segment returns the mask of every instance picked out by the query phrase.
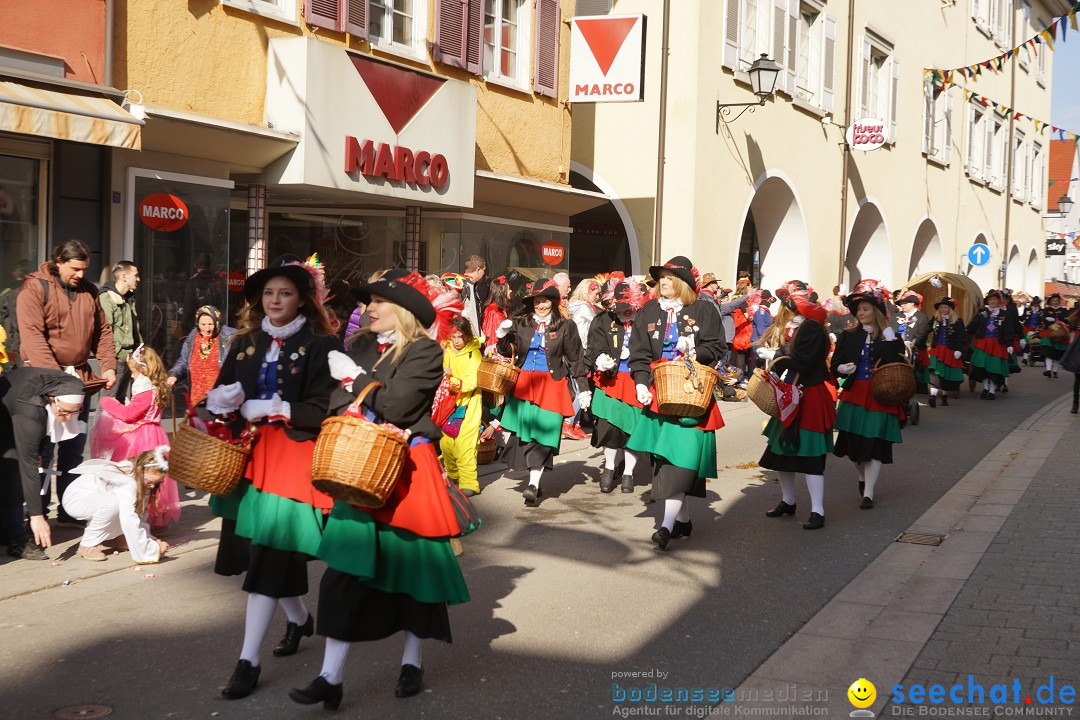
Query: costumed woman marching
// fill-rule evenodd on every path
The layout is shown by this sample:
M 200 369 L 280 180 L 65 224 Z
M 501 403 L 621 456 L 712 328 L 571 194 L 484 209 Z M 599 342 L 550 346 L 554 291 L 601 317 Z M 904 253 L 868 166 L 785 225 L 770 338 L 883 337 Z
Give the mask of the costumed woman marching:
M 689 536 L 693 528 L 686 497 L 706 497 L 706 479 L 717 477 L 715 433 L 724 423 L 714 398 L 710 398 L 707 410 L 699 417 L 681 417 L 659 414 L 652 368 L 655 363 L 689 357 L 706 366 L 713 366 L 727 349 L 722 337 L 719 314 L 707 301 L 698 299 L 698 273 L 688 258 L 678 255 L 662 266 L 652 266 L 649 273 L 656 282 L 659 297 L 646 303 L 635 317 L 631 333 L 629 367 L 634 380 L 637 400 L 644 408 L 626 445 L 628 450 L 651 454 L 653 469 L 652 500 L 664 500 L 662 526 L 652 534 L 652 541 L 661 549 L 666 549 L 670 539 Z
M 282 605 L 288 620 L 286 635 L 273 651 L 276 656 L 295 654 L 301 637 L 313 634 L 313 618 L 301 599 L 308 592 L 307 563 L 319 550 L 325 515 L 333 505 L 332 499 L 312 487 L 311 471 L 315 440 L 328 413 L 330 395 L 336 385 L 327 362 L 330 351 L 343 348 L 319 302 L 313 268 L 281 258 L 270 267 L 252 274 L 244 283 L 246 305 L 240 310 L 238 328 L 215 386 L 207 395 L 207 410 L 218 416 L 236 413 L 257 428 L 257 436 L 245 472 L 248 482 L 239 486 L 239 503 L 234 495 L 217 500 L 214 512 L 235 521 L 235 535 L 250 541 L 250 552 L 223 527 L 217 570 L 221 574 L 238 574 L 244 570 L 236 566 L 248 555 L 243 588 L 248 594 L 244 640 L 238 663 L 222 694 L 230 700 L 245 697 L 256 688 L 261 670 L 260 649 L 277 605 Z
M 307 687 L 290 690 L 290 698 L 301 704 L 323 703 L 326 709 L 337 709 L 342 698 L 344 665 L 353 642 L 380 640 L 403 631 L 404 649 L 395 695 L 401 699 L 420 693 L 423 675 L 421 654 L 423 638 L 452 641 L 447 606 L 469 600 L 465 582 L 448 538 L 460 534 L 436 449 L 440 434 L 431 418 L 431 405 L 443 374 L 443 349 L 427 332 L 437 319 L 430 287 L 417 272 L 360 286 L 353 291 L 367 305 L 370 324 L 349 344 L 348 354 L 332 353 L 330 370 L 343 387 L 335 392 L 332 404 L 337 413 L 347 412 L 360 396 L 360 411 L 370 420 L 395 425 L 408 439 L 408 451 L 401 474 L 382 508 L 359 508 L 337 500 L 328 521 L 318 555 L 328 566 L 320 584 L 318 634 L 327 638 L 321 672 Z
M 949 394 L 959 390 L 963 377 L 963 351 L 967 341 L 966 328 L 962 320 L 955 313 L 955 301 L 950 297 L 944 297 L 933 306 L 936 312 L 929 337 L 930 347 L 930 407 L 935 407 L 939 395 L 943 406 L 949 406 Z
M 784 381 L 798 386 L 800 395 L 794 417 L 785 422 L 778 418 L 771 418 L 762 433 L 768 438 L 768 444 L 759 462 L 760 466 L 776 471 L 782 496 L 777 506 L 765 513 L 768 518 L 793 515 L 796 509 L 795 486 L 796 472 L 804 475 L 811 500 L 811 513 L 803 528 L 809 530 L 819 529 L 825 525 L 824 500 L 824 474 L 827 456 L 833 451 L 832 430 L 836 420 L 835 391 L 829 383 L 830 377 L 827 362 L 831 341 L 825 326 L 828 310 L 809 299 L 809 287 L 801 281 L 792 281 L 776 294 L 784 297 L 775 321 L 764 337 L 764 346 L 757 350 L 758 357 L 774 364 L 769 368 Z
M 630 340 L 635 314 L 646 302 L 648 289 L 644 284 L 634 280 L 625 280 L 614 287 L 610 310 L 597 315 L 590 325 L 585 360 L 586 366 L 592 370 L 595 388 L 592 400 L 592 411 L 597 420 L 591 446 L 603 448 L 605 460 L 599 483 L 601 492 L 610 494 L 616 485 L 616 463 L 619 450 L 623 449 L 623 473 L 619 481 L 623 493 L 632 493 L 634 489 L 633 473 L 637 463 L 637 456 L 625 447 L 641 415 L 641 408 L 629 366 Z
M 896 303 L 901 311 L 898 323 L 901 338 L 910 352 L 913 362 L 916 385 L 916 394 L 927 394 L 929 382 L 929 358 L 927 348 L 927 340 L 931 330 L 931 322 L 928 316 L 920 310 L 924 298 L 918 293 L 907 291 Z
M 1067 333 L 1063 339 L 1060 334 L 1052 332 L 1051 327 L 1057 323 L 1065 324 L 1065 320 L 1068 310 L 1063 306 L 1060 294 L 1054 293 L 1046 297 L 1046 305 L 1041 314 L 1039 325 L 1040 351 L 1044 359 L 1045 367 L 1044 376 L 1057 378 L 1060 367 L 1060 361 L 1069 344 L 1069 339 Z
M 1013 336 L 1014 328 L 1010 317 L 1001 306 L 1001 294 L 997 289 L 989 291 L 984 301 L 985 305 L 967 326 L 967 333 L 973 339 L 969 373 L 972 381 L 983 383 L 982 399 L 995 400 L 998 388 L 1002 386 L 1010 373 L 1009 362 L 1013 349 Z
M 575 414 L 566 380 L 568 375 L 575 379 L 579 388 L 587 388 L 580 337 L 575 323 L 563 319 L 556 310 L 560 298 L 558 286 L 550 279 L 522 300 L 526 307 L 525 316 L 504 321 L 497 331 L 499 353 L 516 357 L 516 364 L 521 369 L 514 388 L 500 412 L 499 419 L 503 430 L 513 433 L 502 456 L 511 470 L 529 470 L 528 485 L 522 494 L 527 505 L 536 505 L 543 494 L 539 483 L 543 470 L 553 468 L 553 456 L 559 453 L 563 422 Z M 589 409 L 592 393 L 585 390 L 578 393 L 577 398 L 581 409 Z
M 843 379 L 837 409 L 835 455 L 848 458 L 855 463 L 859 477 L 860 509 L 873 509 L 876 484 L 883 464 L 892 464 L 892 445 L 901 442 L 901 421 L 905 419 L 904 409 L 899 405 L 885 406 L 876 400 L 871 391 L 871 380 L 875 366 L 903 361 L 903 345 L 887 322 L 888 291 L 875 280 L 861 280 L 844 301 L 860 325 L 840 333 L 831 361 L 831 371 Z

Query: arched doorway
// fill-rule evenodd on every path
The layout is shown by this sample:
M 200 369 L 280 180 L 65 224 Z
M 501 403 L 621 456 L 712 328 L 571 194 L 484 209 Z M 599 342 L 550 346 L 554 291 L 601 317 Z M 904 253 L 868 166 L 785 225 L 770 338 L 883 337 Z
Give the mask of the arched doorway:
M 929 272 L 945 270 L 943 249 L 937 228 L 933 220 L 927 217 L 918 227 L 913 244 L 911 257 L 908 270 L 908 278 L 914 277 Z
M 1022 281 L 1025 270 L 1018 246 L 1013 245 L 1010 250 L 1007 265 L 1004 285 L 1015 290 L 1019 288 Z
M 965 260 L 966 269 L 964 273 L 976 283 L 984 294 L 990 289 L 996 287 L 997 277 L 997 270 L 1000 266 L 1000 256 L 994 257 L 997 253 L 993 253 L 987 265 L 975 267 Z M 972 244 L 984 244 L 993 247 L 985 234 L 979 233 L 974 239 Z
M 1041 295 L 1043 284 L 1040 271 L 1038 254 L 1036 250 L 1032 249 L 1029 255 L 1024 279 L 1023 290 L 1031 295 Z
M 749 272 L 753 285 L 762 287 L 774 288 L 791 279 L 803 279 L 809 281 L 810 259 L 809 237 L 800 204 L 789 181 L 775 172 L 771 171 L 760 179 L 745 217 L 738 250 L 737 270 Z
M 876 203 L 868 198 L 864 198 L 851 230 L 845 263 L 845 279 L 850 289 L 863 278 L 872 278 L 884 283 L 889 289 L 893 288 L 893 266 L 888 232 L 882 215 Z
M 630 274 L 642 273 L 637 232 L 626 206 L 609 183 L 590 168 L 578 162 L 571 162 L 570 185 L 575 188 L 603 193 L 608 196 L 609 202 L 593 209 L 571 216 L 570 225 L 573 229 L 570 241 L 570 260 L 571 272 L 575 280 L 592 275 L 613 270 L 621 270 Z

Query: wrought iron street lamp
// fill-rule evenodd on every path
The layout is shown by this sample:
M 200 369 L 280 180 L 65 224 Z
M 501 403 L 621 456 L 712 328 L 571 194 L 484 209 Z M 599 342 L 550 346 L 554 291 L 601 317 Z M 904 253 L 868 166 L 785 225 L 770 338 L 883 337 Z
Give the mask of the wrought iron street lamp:
M 1058 208 L 1062 216 L 1067 216 L 1075 202 L 1067 195 L 1063 195 L 1058 201 Z
M 758 98 L 758 102 L 744 103 L 732 103 L 726 104 L 717 102 L 716 133 L 718 134 L 722 115 L 725 122 L 733 122 L 748 110 L 752 113 L 756 107 L 765 105 L 767 99 L 773 95 L 779 74 L 783 69 L 780 65 L 768 58 L 767 53 L 762 53 L 760 57 L 752 63 L 748 71 L 753 92 Z M 733 119 L 728 120 L 733 108 L 743 108 Z

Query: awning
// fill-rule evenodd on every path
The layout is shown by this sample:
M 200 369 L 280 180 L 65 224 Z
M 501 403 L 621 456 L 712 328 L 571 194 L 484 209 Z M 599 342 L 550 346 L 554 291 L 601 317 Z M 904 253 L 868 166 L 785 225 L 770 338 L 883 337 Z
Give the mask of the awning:
M 477 169 L 474 200 L 476 205 L 487 204 L 528 210 L 566 218 L 609 202 L 609 198 L 603 194 L 575 188 L 571 186 L 540 181 L 521 177 Z
M 212 160 L 230 165 L 234 169 L 246 169 L 251 172 L 262 172 L 265 167 L 296 147 L 300 137 L 294 134 L 194 113 L 152 106 L 132 106 L 132 111 L 146 116 L 146 124 L 143 130 L 143 150 L 161 152 Z
M 111 146 L 138 150 L 141 146 L 141 121 L 135 118 L 112 101 L 105 98 L 80 95 L 45 89 L 8 81 L 0 81 L 0 131 L 48 137 L 68 141 Z

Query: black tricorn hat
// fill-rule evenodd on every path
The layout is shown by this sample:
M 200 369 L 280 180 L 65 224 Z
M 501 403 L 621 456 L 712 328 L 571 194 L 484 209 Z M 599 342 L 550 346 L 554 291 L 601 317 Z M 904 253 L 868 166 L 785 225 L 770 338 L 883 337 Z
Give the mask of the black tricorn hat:
M 289 278 L 302 292 L 306 291 L 311 297 L 315 297 L 316 292 L 314 275 L 304 267 L 302 259 L 292 254 L 286 254 L 277 258 L 266 268 L 255 272 L 244 281 L 244 295 L 248 303 L 255 303 L 262 291 L 264 286 L 271 278 L 281 276 Z
M 695 293 L 698 291 L 697 282 L 694 276 L 693 268 L 693 264 L 689 259 L 684 256 L 676 256 L 663 265 L 654 266 L 650 267 L 650 274 L 654 280 L 658 282 L 660 278 L 660 271 L 667 270 L 687 284 Z
M 376 295 L 404 308 L 413 314 L 424 328 L 428 328 L 436 321 L 436 312 L 429 298 L 429 287 L 426 280 L 417 273 L 400 270 L 391 270 L 375 282 L 361 285 L 352 290 L 353 295 L 362 302 L 369 303 L 372 295 Z

